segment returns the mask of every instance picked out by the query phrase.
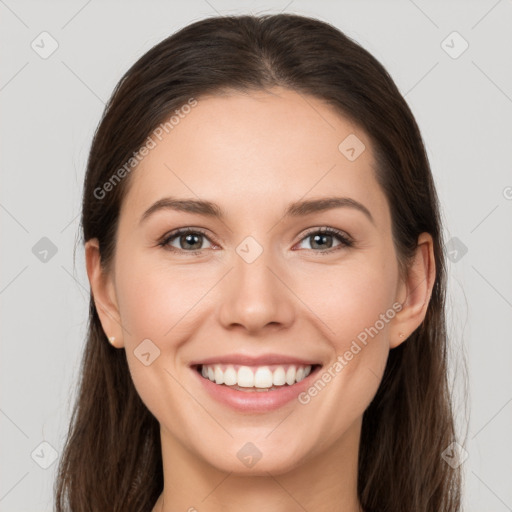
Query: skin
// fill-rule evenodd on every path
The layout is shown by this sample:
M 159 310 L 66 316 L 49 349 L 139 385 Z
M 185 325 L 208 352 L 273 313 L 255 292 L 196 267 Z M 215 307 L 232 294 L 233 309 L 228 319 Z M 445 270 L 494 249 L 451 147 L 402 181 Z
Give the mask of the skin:
M 363 131 L 316 98 L 301 96 L 291 90 L 276 88 L 271 91 L 198 98 L 198 105 L 146 156 L 135 171 L 121 209 L 114 265 L 109 273 L 101 273 L 97 239 L 86 242 L 87 273 L 105 334 L 116 338 L 115 347 L 124 348 L 134 384 L 143 401 L 160 423 L 164 471 L 164 490 L 152 511 L 250 511 L 289 512 L 302 510 L 353 512 L 361 510 L 357 496 L 357 462 L 362 416 L 379 386 L 390 350 L 405 340 L 423 322 L 434 281 L 435 273 L 431 235 L 420 235 L 416 257 L 407 278 L 401 280 L 391 233 L 391 216 L 386 198 L 375 178 L 370 140 Z M 304 405 L 295 400 L 270 413 L 241 414 L 211 399 L 188 365 L 191 361 L 235 352 L 247 354 L 278 353 L 319 361 L 327 368 L 346 352 L 357 335 L 375 323 L 396 301 L 404 306 L 319 394 Z M 187 212 L 160 210 L 140 224 L 142 213 L 158 199 L 168 196 L 215 201 L 226 213 L 224 221 Z M 364 204 L 373 215 L 374 225 L 362 212 L 348 206 L 294 218 L 282 218 L 285 207 L 292 201 L 330 196 L 347 196 Z M 197 241 L 202 252 L 197 256 L 179 236 L 169 243 L 182 253 L 174 253 L 157 244 L 168 232 L 181 227 L 202 228 L 208 233 Z M 312 235 L 305 230 L 327 226 L 339 229 L 354 239 L 354 247 L 345 247 L 333 236 L 327 240 L 336 251 L 315 247 Z M 340 142 L 353 132 L 367 147 L 353 163 L 337 149 Z M 250 235 L 264 248 L 262 254 L 250 265 L 236 253 L 236 247 Z M 160 356 L 145 367 L 133 353 L 143 339 L 150 339 L 160 349 Z M 250 440 L 263 455 L 251 469 L 240 462 L 236 454 Z

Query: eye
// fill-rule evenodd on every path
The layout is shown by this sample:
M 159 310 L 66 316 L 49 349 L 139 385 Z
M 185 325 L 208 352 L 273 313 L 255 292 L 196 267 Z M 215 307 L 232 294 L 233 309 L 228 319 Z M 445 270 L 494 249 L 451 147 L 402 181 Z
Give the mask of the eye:
M 181 228 L 170 233 L 158 244 L 161 246 L 169 250 L 176 252 L 188 252 L 192 254 L 197 254 L 201 252 L 204 239 L 209 240 L 205 233 L 201 229 Z M 172 242 L 176 243 L 179 246 L 172 245 Z
M 165 236 L 159 245 L 170 251 L 180 253 L 187 253 L 198 256 L 205 247 L 202 247 L 205 239 L 211 244 L 205 232 L 198 228 L 182 228 L 174 231 Z M 347 247 L 353 246 L 353 242 L 351 238 L 343 232 L 333 228 L 325 227 L 323 228 L 315 228 L 309 231 L 299 244 L 307 240 L 311 240 L 309 250 L 321 253 L 329 253 Z M 333 238 L 338 240 L 341 243 L 333 246 Z
M 333 228 L 325 227 L 320 229 L 316 228 L 308 232 L 300 242 L 310 240 L 310 247 L 306 249 L 314 250 L 319 248 L 321 250 L 316 252 L 329 253 L 333 251 L 338 250 L 344 247 L 349 247 L 353 246 L 353 241 L 343 232 Z M 341 242 L 337 245 L 333 246 L 333 238 Z

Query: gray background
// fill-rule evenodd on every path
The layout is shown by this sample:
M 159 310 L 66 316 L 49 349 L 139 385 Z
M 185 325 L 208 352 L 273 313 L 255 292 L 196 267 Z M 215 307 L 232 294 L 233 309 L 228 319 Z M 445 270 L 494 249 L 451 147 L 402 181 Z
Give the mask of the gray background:
M 512 0 L 429 2 L 425 0 L 378 1 L 249 1 L 197 0 L 185 2 L 119 2 L 92 0 L 48 2 L 0 0 L 2 60 L 0 81 L 1 121 L 1 169 L 0 220 L 2 237 L 0 291 L 2 317 L 0 426 L 1 430 L 0 511 L 50 511 L 57 460 L 65 438 L 85 335 L 89 289 L 81 244 L 77 246 L 75 267 L 73 256 L 79 224 L 80 201 L 85 165 L 91 139 L 106 101 L 123 72 L 153 45 L 188 23 L 218 13 L 291 12 L 313 16 L 331 22 L 368 49 L 388 69 L 411 108 L 422 131 L 442 204 L 445 233 L 451 251 L 448 318 L 454 364 L 452 372 L 462 435 L 466 416 L 470 417 L 465 446 L 466 511 L 512 511 L 512 342 L 512 172 L 511 168 L 512 62 Z M 465 379 L 462 363 L 466 358 L 468 363 L 469 407 L 464 409 Z M 47 59 L 39 53 L 51 49 L 51 37 L 38 35 L 46 30 L 59 46 Z M 451 33 L 456 30 L 470 46 L 454 59 L 464 42 Z

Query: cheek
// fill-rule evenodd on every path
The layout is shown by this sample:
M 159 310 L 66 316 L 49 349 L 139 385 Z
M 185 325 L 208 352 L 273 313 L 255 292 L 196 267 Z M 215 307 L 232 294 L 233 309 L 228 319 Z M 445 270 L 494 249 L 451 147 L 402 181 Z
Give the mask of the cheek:
M 322 330 L 332 349 L 332 356 L 317 378 L 301 397 L 301 404 L 312 404 L 321 425 L 331 425 L 321 434 L 327 444 L 347 428 L 355 418 L 361 416 L 377 392 L 385 369 L 389 353 L 388 332 L 390 323 L 395 314 L 393 307 L 396 274 L 391 260 L 384 267 L 375 260 L 372 264 L 368 260 L 341 266 L 335 271 L 330 271 L 328 280 L 321 272 L 310 283 L 309 292 L 312 302 L 308 304 L 322 322 L 316 321 L 316 325 L 328 325 Z M 306 294 L 307 290 L 303 288 L 302 294 Z
M 195 278 L 192 266 L 172 266 L 164 261 L 153 262 L 148 258 L 132 256 L 118 263 L 116 270 L 116 286 L 118 293 L 118 305 L 122 323 L 128 332 L 124 334 L 126 355 L 131 377 L 139 395 L 149 410 L 161 421 L 171 423 L 173 418 L 166 418 L 166 408 L 169 403 L 189 404 L 179 383 L 183 379 L 177 359 L 180 346 L 196 320 L 195 314 L 200 308 L 194 308 L 208 288 Z M 144 362 L 144 356 L 147 352 L 149 355 Z M 184 413 L 187 405 L 182 406 Z
M 377 321 L 391 308 L 395 298 L 394 294 L 396 286 L 396 274 L 392 265 L 380 266 L 367 261 L 360 265 L 351 265 L 341 266 L 323 274 L 319 273 L 304 289 L 303 294 L 311 298 L 311 303 L 320 318 L 322 318 L 331 329 L 332 339 L 338 339 L 342 342 L 349 338 L 355 337 L 361 332 L 377 323 L 378 331 L 385 331 L 388 324 Z
M 147 257 L 145 261 L 142 257 L 124 261 L 119 267 L 117 282 L 119 301 L 119 308 L 122 321 L 129 331 L 133 343 L 140 342 L 139 337 L 148 338 L 168 342 L 171 332 L 175 334 L 180 331 L 180 327 L 189 321 L 194 315 L 194 305 L 198 303 L 208 289 L 209 280 L 201 279 L 194 270 L 192 265 L 171 265 L 161 261 L 154 263 Z M 186 318 L 185 323 L 181 320 Z
M 302 286 L 301 296 L 308 297 L 308 305 L 320 321 L 316 321 L 316 325 L 324 324 L 323 333 L 329 342 L 332 350 L 331 364 L 339 360 L 339 365 L 331 370 L 337 383 L 333 389 L 351 390 L 349 394 L 361 403 L 366 403 L 376 390 L 384 371 L 389 351 L 389 340 L 388 335 L 390 323 L 396 314 L 392 306 L 395 300 L 396 282 L 398 271 L 391 256 L 387 258 L 380 254 L 375 254 L 370 257 L 352 259 L 337 267 L 332 267 L 327 273 L 324 269 Z

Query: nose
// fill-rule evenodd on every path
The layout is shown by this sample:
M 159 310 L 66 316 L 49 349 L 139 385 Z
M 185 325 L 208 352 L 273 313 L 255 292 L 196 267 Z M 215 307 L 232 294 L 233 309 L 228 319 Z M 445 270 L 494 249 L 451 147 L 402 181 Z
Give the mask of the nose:
M 289 327 L 293 322 L 295 315 L 294 295 L 290 288 L 290 277 L 284 264 L 271 255 L 269 251 L 263 251 L 254 261 L 249 262 L 235 253 L 234 266 L 223 281 L 222 297 L 218 312 L 219 321 L 227 330 L 240 329 L 252 334 L 256 334 L 264 330 L 278 330 Z

